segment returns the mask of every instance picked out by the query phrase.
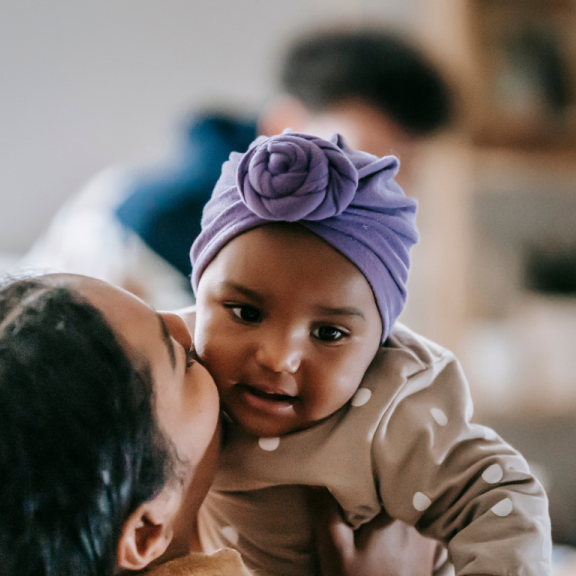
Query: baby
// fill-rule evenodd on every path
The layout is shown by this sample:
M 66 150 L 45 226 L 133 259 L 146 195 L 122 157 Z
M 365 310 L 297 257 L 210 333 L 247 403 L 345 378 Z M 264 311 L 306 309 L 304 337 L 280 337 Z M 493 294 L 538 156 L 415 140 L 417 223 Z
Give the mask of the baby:
M 473 410 L 468 386 L 458 362 L 449 351 L 395 322 L 405 305 L 410 250 L 418 237 L 415 223 L 416 201 L 405 196 L 393 179 L 399 166 L 396 157 L 379 158 L 350 148 L 338 134 L 328 141 L 308 135 L 287 132 L 279 136 L 257 139 L 245 155 L 232 153 L 204 213 L 201 234 L 192 248 L 193 286 L 197 296 L 195 344 L 198 355 L 214 377 L 230 422 L 219 471 L 201 515 L 201 538 L 207 547 L 234 546 L 259 574 L 311 575 L 315 572 L 311 530 L 303 486 L 326 486 L 340 505 L 347 521 L 354 529 L 383 513 L 415 526 L 418 531 L 445 544 L 457 575 L 550 575 L 551 536 L 546 495 L 521 456 L 491 430 L 470 422 Z

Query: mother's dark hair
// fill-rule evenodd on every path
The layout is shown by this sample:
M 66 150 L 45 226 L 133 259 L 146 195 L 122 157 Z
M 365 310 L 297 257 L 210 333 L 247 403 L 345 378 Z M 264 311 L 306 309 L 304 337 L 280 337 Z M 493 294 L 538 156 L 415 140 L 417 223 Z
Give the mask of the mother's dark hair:
M 125 520 L 141 504 L 153 498 L 171 478 L 173 458 L 172 446 L 160 430 L 155 415 L 153 382 L 145 366 L 136 369 L 99 310 L 87 303 L 77 293 L 39 278 L 6 281 L 0 287 L 0 571 L 3 576 L 76 576 L 113 574 L 116 563 L 116 548 Z

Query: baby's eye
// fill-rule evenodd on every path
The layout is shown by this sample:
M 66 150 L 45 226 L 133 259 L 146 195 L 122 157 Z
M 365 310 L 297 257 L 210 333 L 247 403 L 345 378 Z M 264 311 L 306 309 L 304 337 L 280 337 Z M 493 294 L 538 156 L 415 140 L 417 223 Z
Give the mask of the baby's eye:
M 233 314 L 239 319 L 245 322 L 255 323 L 260 321 L 262 316 L 260 310 L 255 307 L 248 305 L 244 305 L 240 306 L 234 306 L 230 307 Z
M 340 340 L 347 335 L 345 332 L 333 326 L 321 326 L 311 331 L 312 336 L 322 341 L 327 342 L 336 342 Z

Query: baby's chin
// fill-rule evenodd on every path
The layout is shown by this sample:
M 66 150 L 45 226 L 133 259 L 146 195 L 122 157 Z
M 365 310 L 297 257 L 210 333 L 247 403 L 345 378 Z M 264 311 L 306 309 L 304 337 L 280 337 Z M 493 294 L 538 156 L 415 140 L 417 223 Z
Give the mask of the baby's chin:
M 226 413 L 235 424 L 243 431 L 248 434 L 261 438 L 276 438 L 307 429 L 319 424 L 331 416 L 332 414 L 319 419 L 309 420 L 275 417 L 268 415 L 262 415 L 246 414 L 234 409 L 230 410 L 225 408 Z
M 285 422 L 280 420 L 275 422 L 270 417 L 260 418 L 248 418 L 228 412 L 228 414 L 234 423 L 245 432 L 259 438 L 275 438 L 305 429 L 314 425 L 314 422 L 307 425 Z

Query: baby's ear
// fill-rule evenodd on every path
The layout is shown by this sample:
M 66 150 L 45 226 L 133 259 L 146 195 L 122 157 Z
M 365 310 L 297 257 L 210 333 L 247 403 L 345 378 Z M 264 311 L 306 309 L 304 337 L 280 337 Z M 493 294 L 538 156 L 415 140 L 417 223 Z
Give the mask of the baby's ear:
M 171 543 L 173 536 L 173 523 L 174 509 L 170 497 L 167 498 L 162 492 L 158 497 L 141 505 L 129 516 L 124 525 L 117 549 L 117 563 L 120 568 L 130 570 L 142 570 L 163 554 Z

